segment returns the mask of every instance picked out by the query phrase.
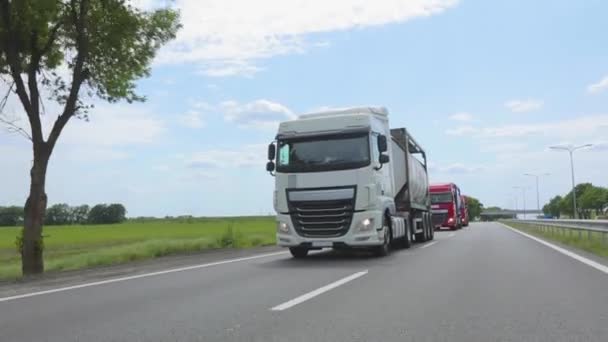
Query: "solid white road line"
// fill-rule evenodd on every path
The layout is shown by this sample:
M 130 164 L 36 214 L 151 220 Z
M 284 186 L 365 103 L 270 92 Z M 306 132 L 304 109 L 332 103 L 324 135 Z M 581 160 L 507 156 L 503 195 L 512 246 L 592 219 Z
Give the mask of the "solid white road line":
M 362 276 L 367 274 L 368 270 L 358 272 L 327 285 L 293 299 L 281 304 L 274 307 L 269 310 L 274 311 L 282 311 L 290 308 L 301 303 L 311 299 L 325 292 L 329 291 L 333 289 L 349 282 Z
M 451 234 L 447 235 L 447 238 L 451 238 L 451 237 L 455 236 L 455 233 L 449 233 Z
M 594 268 L 608 275 L 608 267 L 604 265 L 589 259 L 553 244 L 541 239 L 513 228 L 507 225 L 500 223 L 500 224 L 509 229 L 521 235 L 531 239 L 557 251 L 578 261 Z
M 437 241 L 433 241 L 435 242 L 431 242 L 421 246 L 420 248 L 423 249 L 421 248 L 426 248 L 431 246 L 439 242 Z
M 150 277 L 172 273 L 192 270 L 199 269 L 233 263 L 280 255 L 287 254 L 287 252 L 276 252 L 272 253 L 262 254 L 246 257 L 225 260 L 209 263 L 177 268 L 154 272 L 136 275 L 110 279 L 106 280 L 70 286 L 58 288 L 42 291 L 29 293 L 7 297 L 0 298 L 0 302 L 4 302 L 14 300 L 48 294 L 67 291 L 77 289 L 101 285 L 125 281 L 142 278 Z

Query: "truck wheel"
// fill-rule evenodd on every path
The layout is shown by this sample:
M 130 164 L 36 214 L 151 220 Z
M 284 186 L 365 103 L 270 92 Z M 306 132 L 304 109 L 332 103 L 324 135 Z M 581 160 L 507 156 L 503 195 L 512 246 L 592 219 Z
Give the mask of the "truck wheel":
M 305 258 L 307 255 L 309 250 L 307 248 L 299 247 L 290 247 L 289 250 L 293 257 L 297 259 L 301 258 Z
M 432 221 L 432 217 L 431 215 L 427 215 L 429 216 L 429 225 L 430 229 L 429 230 L 430 236 L 429 240 L 434 240 L 434 235 L 435 227 L 433 225 Z
M 409 222 L 408 223 L 405 228 L 405 236 L 404 236 L 402 241 L 402 245 L 404 249 L 408 249 L 411 247 L 412 243 L 412 236 L 410 228 Z M 412 221 L 408 219 L 410 222 Z
M 426 240 L 427 235 L 426 231 L 427 227 L 427 224 L 424 213 L 422 215 L 422 222 L 423 230 L 421 233 L 417 233 L 415 234 L 415 238 L 416 242 L 425 242 Z
M 384 235 L 384 243 L 380 246 L 375 247 L 374 250 L 374 254 L 379 257 L 383 257 L 388 255 L 390 252 L 391 238 L 391 234 L 389 226 L 387 226 L 385 221 L 384 223 L 384 227 L 386 227 Z M 385 220 L 386 221 L 386 217 Z

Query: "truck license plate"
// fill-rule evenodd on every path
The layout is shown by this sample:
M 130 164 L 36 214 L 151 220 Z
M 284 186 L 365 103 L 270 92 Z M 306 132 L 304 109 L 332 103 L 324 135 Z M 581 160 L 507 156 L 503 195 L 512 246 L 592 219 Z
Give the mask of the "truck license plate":
M 315 247 L 331 247 L 333 246 L 333 242 L 329 241 L 314 241 L 313 243 L 312 241 L 312 246 Z

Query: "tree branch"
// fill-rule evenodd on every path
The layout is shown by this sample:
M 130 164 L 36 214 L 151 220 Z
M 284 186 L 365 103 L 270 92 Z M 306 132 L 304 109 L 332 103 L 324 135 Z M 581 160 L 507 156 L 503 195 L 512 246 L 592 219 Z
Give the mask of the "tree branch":
M 88 42 L 86 22 L 89 8 L 89 0 L 81 0 L 78 13 L 76 12 L 75 1 L 71 1 L 71 9 L 72 19 L 76 28 L 76 44 L 77 54 L 72 76 L 72 85 L 67 99 L 65 105 L 63 113 L 58 117 L 54 124 L 48 139 L 49 151 L 52 151 L 57 140 L 63 129 L 69 120 L 75 113 L 77 109 L 77 104 L 80 87 L 86 78 L 88 78 L 88 72 L 84 68 L 84 63 L 88 56 Z
M 5 95 L 0 102 L 0 112 L 2 112 L 5 106 L 12 91 L 14 84 L 14 82 L 10 84 L 8 89 Z
M 30 39 L 30 47 L 31 51 L 30 62 L 27 69 L 28 81 L 28 86 L 29 90 L 31 111 L 28 112 L 28 116 L 35 116 L 36 119 L 30 119 L 33 130 L 41 130 L 39 103 L 40 96 L 37 81 L 37 72 L 39 69 L 39 65 L 41 56 L 38 50 L 38 35 L 37 31 L 32 31 Z
M 44 56 L 50 49 L 54 43 L 56 39 L 58 32 L 61 27 L 63 23 L 60 19 L 51 29 L 49 35 L 49 37 L 45 45 L 40 51 L 40 55 Z
M 32 112 L 32 105 L 31 100 L 28 95 L 22 78 L 21 77 L 22 71 L 20 62 L 17 51 L 17 43 L 15 40 L 17 36 L 16 32 L 14 32 L 13 25 L 11 21 L 11 8 L 9 0 L 0 0 L 0 6 L 2 14 L 2 18 L 6 32 L 5 36 L 6 58 L 10 68 L 11 75 L 16 87 L 16 92 L 27 114 L 31 126 L 34 145 L 35 150 L 39 144 L 44 143 L 40 122 L 39 112 Z
M 19 134 L 31 141 L 32 141 L 32 138 L 26 130 L 16 124 L 18 120 L 18 119 L 11 120 L 3 118 L 2 114 L 1 116 L 0 114 L 0 123 L 6 125 L 9 132 Z

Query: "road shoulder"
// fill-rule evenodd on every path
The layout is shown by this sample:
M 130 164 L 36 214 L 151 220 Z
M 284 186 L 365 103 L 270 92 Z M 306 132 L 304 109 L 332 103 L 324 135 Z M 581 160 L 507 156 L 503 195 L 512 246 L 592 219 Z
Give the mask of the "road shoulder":
M 512 229 L 532 236 L 547 243 L 554 245 L 567 251 L 578 255 L 582 257 L 598 263 L 604 266 L 608 267 L 608 258 L 583 250 L 567 244 L 538 235 L 534 234 L 524 231 L 518 229 L 501 222 L 496 222 L 499 224 L 508 229 Z M 549 248 L 548 245 L 544 247 Z
M 233 248 L 209 250 L 194 254 L 169 256 L 117 265 L 97 267 L 79 270 L 60 272 L 53 272 L 30 278 L 24 278 L 16 281 L 0 282 L 0 298 L 15 296 L 27 293 L 47 290 L 60 287 L 66 287 L 91 282 L 97 282 L 115 278 L 145 274 L 176 268 L 215 262 L 229 259 L 244 258 L 267 253 L 282 252 L 282 248 L 274 246 L 243 249 L 231 249 Z

